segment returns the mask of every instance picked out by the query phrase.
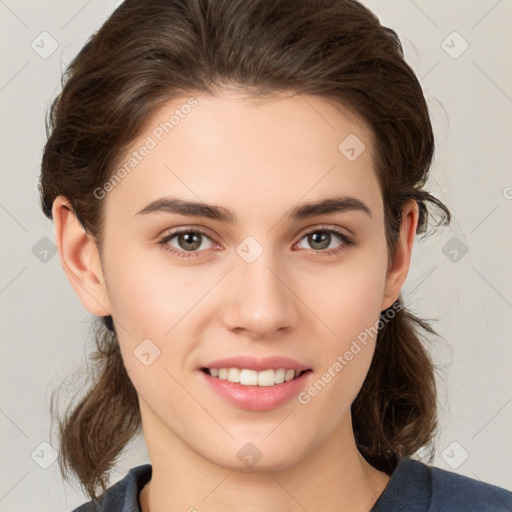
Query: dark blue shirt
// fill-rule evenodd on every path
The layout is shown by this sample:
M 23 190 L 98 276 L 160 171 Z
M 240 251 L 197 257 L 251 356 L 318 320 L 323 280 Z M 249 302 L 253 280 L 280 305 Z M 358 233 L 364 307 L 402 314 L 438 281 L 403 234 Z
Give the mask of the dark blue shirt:
M 370 512 L 512 512 L 512 493 L 502 488 L 434 467 L 409 458 L 403 458 L 393 472 L 385 489 Z M 141 512 L 139 493 L 151 477 L 152 467 L 149 463 L 131 469 L 124 478 L 106 490 L 97 506 L 90 501 L 77 508 L 72 512 Z

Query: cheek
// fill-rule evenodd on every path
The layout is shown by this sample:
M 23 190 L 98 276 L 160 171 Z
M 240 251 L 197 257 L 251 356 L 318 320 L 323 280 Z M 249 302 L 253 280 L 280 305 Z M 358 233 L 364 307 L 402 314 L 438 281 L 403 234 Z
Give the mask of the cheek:
M 337 400 L 338 396 L 347 408 L 361 387 L 372 360 L 378 329 L 382 300 L 386 277 L 386 259 L 377 248 L 374 250 L 362 251 L 355 257 L 329 274 L 329 280 L 321 283 L 323 292 L 309 297 L 315 303 L 311 308 L 318 315 L 326 329 L 322 329 L 322 346 L 321 365 L 317 377 L 320 381 L 311 392 L 311 396 L 321 392 Z M 326 393 L 322 392 L 325 387 L 331 389 Z
M 383 286 L 383 278 L 378 271 L 360 273 L 355 271 L 345 275 L 345 281 L 331 288 L 329 292 L 319 297 L 316 307 L 323 322 L 329 327 L 328 331 L 322 328 L 323 335 L 319 337 L 319 364 L 315 372 L 315 377 L 307 388 L 298 397 L 313 429 L 334 429 L 342 420 L 359 392 L 368 372 L 374 354 L 382 298 L 379 294 Z
M 195 351 L 201 340 L 200 328 L 206 316 L 205 305 L 211 311 L 216 309 L 208 306 L 207 293 L 218 280 L 218 276 L 205 268 L 181 266 L 165 262 L 165 257 L 158 258 L 158 263 L 145 264 L 140 252 L 127 250 L 123 253 L 122 266 L 110 266 L 109 283 L 112 311 L 118 325 L 117 329 L 121 351 L 127 372 L 140 395 L 149 403 L 157 396 L 182 397 L 182 391 L 172 375 L 181 380 L 179 375 L 189 369 L 189 362 L 194 360 Z
M 142 258 L 143 251 L 127 250 L 122 259 L 122 265 L 110 266 L 109 279 L 109 292 L 114 316 L 119 323 L 123 324 L 132 337 L 151 337 L 162 338 L 198 301 L 201 295 L 205 293 L 211 279 L 204 281 L 198 278 L 197 268 L 188 268 L 184 266 L 166 265 L 164 256 L 158 258 L 158 264 L 153 260 L 149 263 Z M 156 247 L 153 252 L 160 251 Z
M 342 349 L 348 343 L 366 329 L 374 325 L 378 320 L 381 308 L 386 279 L 386 262 L 384 257 L 376 256 L 377 252 L 367 251 L 359 253 L 336 268 L 324 273 L 324 276 L 316 276 L 315 282 L 311 281 L 308 285 L 315 285 L 318 292 L 310 295 L 310 300 L 315 303 L 312 308 L 327 326 L 332 340 L 337 340 L 338 349 Z

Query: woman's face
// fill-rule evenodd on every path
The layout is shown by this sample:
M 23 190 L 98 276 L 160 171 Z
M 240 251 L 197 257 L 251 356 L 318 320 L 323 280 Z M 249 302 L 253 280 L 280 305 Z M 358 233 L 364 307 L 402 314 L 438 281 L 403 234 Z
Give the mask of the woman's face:
M 104 203 L 106 221 L 101 263 L 107 286 L 99 300 L 113 316 L 125 365 L 138 394 L 146 437 L 159 438 L 159 447 L 180 445 L 219 465 L 239 468 L 247 464 L 245 456 L 260 458 L 257 467 L 284 468 L 302 459 L 350 423 L 350 407 L 364 380 L 372 358 L 379 313 L 395 301 L 407 270 L 395 280 L 386 280 L 388 267 L 382 197 L 373 165 L 373 148 L 370 131 L 348 111 L 343 114 L 325 99 L 309 96 L 277 96 L 249 101 L 234 93 L 217 96 L 196 95 L 194 100 L 173 101 L 156 113 L 116 170 L 118 178 L 95 193 Z M 218 366 L 245 369 L 243 380 L 250 383 L 259 361 L 262 369 L 309 369 L 296 382 L 248 387 L 206 375 L 204 368 Z M 252 359 L 216 364 L 216 360 L 239 357 Z M 283 372 L 263 372 L 260 383 L 265 381 Z M 177 200 L 190 205 L 178 212 L 171 204 Z M 337 202 L 333 209 L 320 206 L 329 200 Z M 232 369 L 228 375 L 236 380 L 238 372 Z M 262 358 L 288 358 L 287 362 Z M 175 229 L 185 232 L 172 237 Z

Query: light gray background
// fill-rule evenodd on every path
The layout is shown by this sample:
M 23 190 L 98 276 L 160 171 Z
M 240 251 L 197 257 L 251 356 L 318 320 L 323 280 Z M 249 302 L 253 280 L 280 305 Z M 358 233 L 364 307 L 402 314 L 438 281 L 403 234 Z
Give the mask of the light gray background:
M 439 371 L 441 428 L 435 466 L 512 489 L 512 371 L 512 240 L 512 125 L 512 38 L 510 34 L 512 0 L 364 0 L 382 21 L 399 32 L 408 60 L 420 78 L 431 109 L 437 140 L 436 157 L 429 188 L 447 204 L 455 216 L 451 227 L 416 243 L 411 270 L 402 294 L 407 304 L 424 318 L 431 319 L 442 338 L 430 340 Z M 2 455 L 0 487 L 0 511 L 68 511 L 86 500 L 78 490 L 62 482 L 60 473 L 48 443 L 58 450 L 55 436 L 50 436 L 49 394 L 64 377 L 83 367 L 90 342 L 86 335 L 90 317 L 73 292 L 55 254 L 41 252 L 44 236 L 54 241 L 53 226 L 40 211 L 37 187 L 41 154 L 45 140 L 44 113 L 60 88 L 61 70 L 120 2 L 111 0 L 28 1 L 0 0 L 0 43 L 2 62 L 0 69 L 1 151 L 0 223 L 2 234 L 0 277 L 0 321 L 2 338 L 0 424 Z M 144 443 L 140 437 L 121 460 L 110 483 L 122 477 L 130 467 L 149 461 Z M 50 50 L 50 38 L 39 35 L 46 30 L 59 45 L 53 54 L 43 59 L 30 45 L 39 43 L 39 52 Z

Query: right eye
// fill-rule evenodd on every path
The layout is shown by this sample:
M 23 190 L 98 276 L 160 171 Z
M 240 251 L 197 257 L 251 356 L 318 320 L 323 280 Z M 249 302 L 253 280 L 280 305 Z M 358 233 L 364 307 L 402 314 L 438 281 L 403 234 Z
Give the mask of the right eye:
M 179 257 L 184 257 L 188 258 L 197 256 L 198 249 L 203 245 L 204 237 L 211 241 L 210 237 L 204 232 L 196 228 L 181 228 L 165 235 L 158 242 L 164 250 L 176 255 Z M 176 238 L 178 246 L 170 246 L 169 242 Z

